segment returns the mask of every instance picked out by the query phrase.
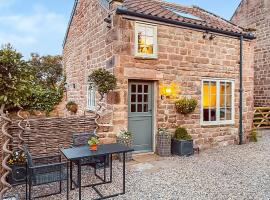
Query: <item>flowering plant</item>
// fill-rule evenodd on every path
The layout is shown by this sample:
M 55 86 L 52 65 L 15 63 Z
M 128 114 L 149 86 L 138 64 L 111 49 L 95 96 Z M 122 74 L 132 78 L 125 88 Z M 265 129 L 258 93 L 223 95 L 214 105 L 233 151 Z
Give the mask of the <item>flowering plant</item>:
M 189 98 L 185 97 L 183 98 L 182 98 L 176 101 L 175 104 L 177 112 L 183 114 L 188 114 L 194 112 L 195 109 L 198 103 L 196 99 L 194 98 Z
M 117 135 L 117 137 L 121 139 L 126 140 L 132 139 L 132 133 L 129 131 L 125 130 L 121 130 Z
M 91 145 L 95 145 L 99 144 L 99 141 L 97 137 L 91 137 L 88 141 L 88 143 L 91 147 Z
M 24 152 L 15 151 L 15 153 L 14 151 L 11 157 L 8 161 L 8 163 L 7 161 L 8 165 L 12 166 L 16 164 L 24 164 L 26 161 L 26 154 L 25 156 Z

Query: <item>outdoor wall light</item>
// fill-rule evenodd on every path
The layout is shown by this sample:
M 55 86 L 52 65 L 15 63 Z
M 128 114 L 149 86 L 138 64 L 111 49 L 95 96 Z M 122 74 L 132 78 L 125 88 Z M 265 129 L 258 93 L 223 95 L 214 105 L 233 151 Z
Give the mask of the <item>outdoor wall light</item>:
M 160 86 L 160 90 L 161 98 L 162 100 L 166 98 L 164 97 L 168 98 L 172 98 L 176 97 L 177 93 L 177 85 L 174 83 L 170 83 L 172 84 L 166 85 L 161 84 Z

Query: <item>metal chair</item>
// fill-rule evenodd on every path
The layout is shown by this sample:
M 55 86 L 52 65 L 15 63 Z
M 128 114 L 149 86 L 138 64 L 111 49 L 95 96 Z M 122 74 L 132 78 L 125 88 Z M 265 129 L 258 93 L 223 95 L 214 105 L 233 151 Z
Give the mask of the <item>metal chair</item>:
M 94 173 L 96 177 L 103 181 L 106 181 L 106 167 L 108 166 L 109 160 L 108 156 L 95 156 L 97 157 L 86 158 L 82 160 L 81 161 L 81 166 L 89 166 L 93 168 L 94 169 Z M 95 133 L 93 132 L 89 133 L 79 133 L 73 134 L 72 139 L 73 142 L 72 143 L 71 147 L 77 147 L 84 146 L 88 145 L 88 142 L 89 138 L 93 137 L 97 137 Z M 70 179 L 71 181 L 70 188 L 72 191 L 72 183 L 75 183 L 76 186 L 78 182 L 78 179 L 76 184 L 72 179 L 73 173 L 73 165 L 71 162 L 70 167 Z M 104 168 L 104 171 L 103 178 L 99 176 L 96 172 L 97 169 L 101 169 L 99 168 Z M 74 163 L 78 168 L 78 163 L 74 162 Z
M 52 195 L 61 194 L 62 192 L 62 181 L 66 181 L 67 183 L 67 200 L 69 195 L 68 170 L 68 162 L 62 162 L 61 159 L 61 155 L 48 156 L 38 157 L 33 157 L 30 153 L 26 147 L 25 149 L 25 153 L 27 157 L 27 167 L 26 190 L 26 199 L 39 198 L 47 197 Z M 32 197 L 32 190 L 34 186 L 38 186 L 51 184 L 52 183 L 59 183 L 59 192 L 43 195 Z

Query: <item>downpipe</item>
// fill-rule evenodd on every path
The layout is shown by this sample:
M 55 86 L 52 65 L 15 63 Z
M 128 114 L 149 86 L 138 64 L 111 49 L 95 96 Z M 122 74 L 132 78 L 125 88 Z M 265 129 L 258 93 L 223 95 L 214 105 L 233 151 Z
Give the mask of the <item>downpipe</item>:
M 239 99 L 239 145 L 242 145 L 243 143 L 243 35 L 241 35 L 240 38 L 240 67 L 239 71 L 240 79 Z

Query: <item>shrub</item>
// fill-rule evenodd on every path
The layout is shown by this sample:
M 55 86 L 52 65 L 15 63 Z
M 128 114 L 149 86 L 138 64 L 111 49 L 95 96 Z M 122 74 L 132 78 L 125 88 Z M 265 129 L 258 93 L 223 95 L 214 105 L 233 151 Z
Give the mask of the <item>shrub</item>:
M 192 113 L 195 109 L 198 103 L 196 99 L 192 98 L 189 98 L 185 97 L 183 98 L 182 98 L 176 101 L 175 104 L 177 112 L 183 114 L 187 114 Z
M 257 132 L 255 129 L 253 129 L 250 136 L 250 141 L 255 142 L 257 142 L 258 141 Z
M 191 135 L 189 135 L 186 129 L 182 127 L 177 127 L 175 131 L 175 136 L 173 137 L 177 140 L 190 140 L 192 139 Z
M 132 139 L 132 133 L 126 130 L 122 130 L 117 134 L 117 138 L 124 140 L 128 140 Z

